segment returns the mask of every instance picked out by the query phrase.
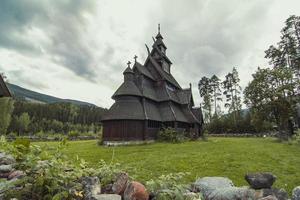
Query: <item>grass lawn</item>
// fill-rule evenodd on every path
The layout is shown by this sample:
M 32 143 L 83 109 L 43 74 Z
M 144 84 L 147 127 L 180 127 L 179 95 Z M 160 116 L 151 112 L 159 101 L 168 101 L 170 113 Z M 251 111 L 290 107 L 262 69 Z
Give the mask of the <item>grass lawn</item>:
M 224 176 L 230 178 L 237 186 L 247 185 L 244 176 L 247 172 L 255 172 L 264 171 L 271 172 L 277 176 L 277 180 L 275 186 L 286 189 L 290 194 L 293 187 L 300 185 L 300 145 L 292 145 L 276 142 L 272 139 L 254 138 L 209 138 L 209 142 L 199 141 L 176 144 L 156 143 L 147 145 L 112 147 L 97 146 L 97 141 L 77 141 L 68 143 L 67 154 L 72 157 L 78 156 L 84 159 L 92 166 L 96 166 L 99 160 L 103 159 L 108 162 L 117 162 L 130 169 L 127 171 L 138 180 L 142 182 L 159 176 L 165 174 L 179 172 L 190 172 L 191 174 L 185 178 L 185 182 L 193 182 L 197 177 L 212 176 Z M 53 145 L 58 144 L 54 142 L 48 144 Z

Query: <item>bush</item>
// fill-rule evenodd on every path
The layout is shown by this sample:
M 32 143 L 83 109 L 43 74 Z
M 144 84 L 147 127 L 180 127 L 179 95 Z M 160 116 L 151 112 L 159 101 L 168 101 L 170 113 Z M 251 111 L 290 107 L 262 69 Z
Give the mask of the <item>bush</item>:
M 187 188 L 185 185 L 179 184 L 185 176 L 189 174 L 190 173 L 186 173 L 180 172 L 181 173 L 176 173 L 167 175 L 163 175 L 158 178 L 154 180 L 153 179 L 149 181 L 146 182 L 146 187 L 152 196 L 155 196 L 155 199 L 159 200 L 180 199 L 185 200 L 189 199 L 185 197 L 184 194 L 187 190 Z M 196 198 L 201 200 L 201 196 L 199 195 L 199 196 L 200 197 Z
M 300 129 L 298 129 L 293 137 L 294 138 L 292 138 L 295 143 L 300 144 Z
M 163 129 L 159 131 L 158 135 L 158 139 L 159 141 L 170 142 L 175 143 L 182 142 L 187 139 L 186 138 L 184 135 L 184 132 L 178 132 L 174 129 L 169 127 L 167 128 L 163 128 Z
M 75 138 L 79 136 L 80 135 L 78 131 L 72 130 L 73 131 L 69 131 L 68 136 L 70 138 L 75 137 Z
M 1 181 L 0 188 L 1 192 L 3 188 L 5 188 L 4 199 L 9 199 L 13 198 L 22 199 L 29 199 L 36 200 L 43 199 L 47 200 L 53 199 L 57 200 L 62 199 L 82 199 L 83 187 L 81 183 L 81 177 L 90 176 L 98 176 L 102 183 L 106 183 L 111 182 L 116 175 L 120 170 L 119 165 L 113 164 L 108 165 L 102 160 L 98 168 L 94 169 L 87 167 L 87 163 L 81 159 L 68 159 L 63 152 L 66 145 L 66 140 L 63 140 L 54 150 L 46 146 L 41 147 L 36 145 L 32 145 L 29 140 L 19 139 L 12 143 L 6 142 L 5 138 L 1 136 L 0 144 L 0 152 L 5 152 L 14 156 L 17 162 L 14 168 L 26 172 L 26 176 L 14 182 L 8 181 Z

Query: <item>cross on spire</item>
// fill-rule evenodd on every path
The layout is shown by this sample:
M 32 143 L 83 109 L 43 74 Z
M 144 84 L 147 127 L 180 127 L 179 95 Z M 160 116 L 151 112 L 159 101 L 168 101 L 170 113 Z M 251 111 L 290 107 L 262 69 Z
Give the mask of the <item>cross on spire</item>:
M 135 63 L 137 60 L 138 56 L 136 54 L 134 57 Z
M 130 66 L 131 62 L 129 61 L 128 60 L 127 64 L 130 69 Z

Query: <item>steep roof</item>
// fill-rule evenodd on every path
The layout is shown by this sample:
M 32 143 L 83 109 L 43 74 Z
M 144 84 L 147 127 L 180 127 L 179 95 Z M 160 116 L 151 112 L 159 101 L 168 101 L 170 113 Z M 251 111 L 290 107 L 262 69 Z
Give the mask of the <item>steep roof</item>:
M 111 107 L 105 114 L 102 119 L 102 121 L 111 120 L 145 120 L 145 117 L 142 103 L 137 99 L 127 99 L 129 100 L 116 101 Z
M 0 97 L 10 97 L 12 96 L 8 88 L 5 83 L 1 74 L 0 75 Z
M 154 80 L 153 76 L 152 75 L 146 67 L 141 64 L 137 62 L 136 61 L 133 67 L 134 70 L 135 68 L 142 74 L 153 80 Z
M 133 96 L 142 96 L 142 93 L 141 92 L 133 81 L 124 81 L 122 84 L 113 95 L 112 97 L 113 99 L 118 96 L 122 96 L 126 95 Z

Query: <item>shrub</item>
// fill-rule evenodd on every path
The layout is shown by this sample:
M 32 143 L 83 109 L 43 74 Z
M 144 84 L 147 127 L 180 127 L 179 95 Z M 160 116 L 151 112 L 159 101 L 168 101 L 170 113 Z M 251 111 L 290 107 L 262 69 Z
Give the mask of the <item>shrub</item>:
M 184 141 L 187 138 L 184 136 L 184 132 L 178 132 L 174 129 L 169 127 L 167 128 L 163 128 L 163 129 L 159 131 L 158 135 L 158 139 L 159 141 L 170 142 L 176 143 Z
M 298 129 L 293 137 L 293 141 L 298 144 L 300 144 L 300 129 Z
M 22 199 L 30 199 L 34 200 L 43 199 L 53 199 L 57 200 L 62 199 L 82 199 L 83 187 L 81 183 L 81 177 L 88 176 L 98 176 L 102 183 L 106 183 L 111 182 L 118 172 L 121 171 L 117 164 L 107 164 L 103 161 L 101 161 L 99 168 L 94 169 L 87 167 L 87 163 L 83 160 L 78 158 L 71 160 L 67 158 L 63 152 L 66 145 L 66 140 L 63 140 L 54 150 L 46 146 L 41 147 L 36 145 L 32 145 L 29 140 L 19 139 L 12 143 L 7 143 L 3 136 L 0 141 L 0 151 L 2 151 L 12 155 L 16 158 L 17 162 L 14 167 L 18 170 L 22 170 L 26 172 L 26 176 L 14 182 L 9 181 L 5 182 L 1 182 L 1 191 L 5 187 L 4 199 L 9 199 L 13 198 Z
M 180 199 L 184 200 L 187 199 L 184 195 L 185 191 L 186 192 L 187 188 L 185 185 L 179 184 L 185 176 L 189 174 L 190 173 L 186 173 L 180 172 L 181 173 L 176 173 L 167 175 L 163 175 L 158 178 L 154 180 L 152 179 L 146 182 L 146 187 L 148 191 L 149 191 L 151 195 L 155 196 L 155 199 L 159 200 Z M 197 199 L 201 199 L 200 195 Z
M 68 137 L 70 138 L 74 137 L 78 137 L 80 135 L 78 131 L 74 130 L 70 131 L 69 130 Z

